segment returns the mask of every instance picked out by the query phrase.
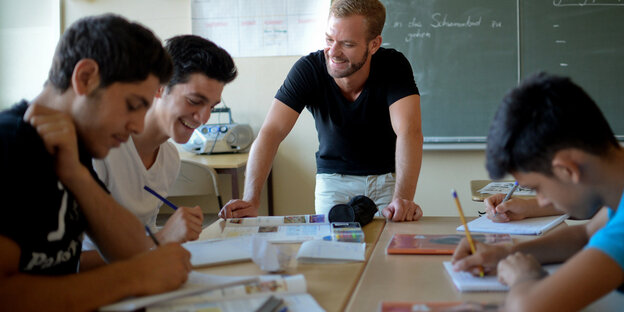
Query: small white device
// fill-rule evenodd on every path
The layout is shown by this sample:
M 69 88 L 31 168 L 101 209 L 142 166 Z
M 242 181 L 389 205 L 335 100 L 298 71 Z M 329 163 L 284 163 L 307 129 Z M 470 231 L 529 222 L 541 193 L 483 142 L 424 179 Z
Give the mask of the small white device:
M 235 153 L 246 149 L 253 142 L 253 132 L 251 127 L 247 124 L 238 124 L 233 122 L 231 115 L 231 111 L 229 107 L 213 108 L 211 117 L 207 124 L 201 126 L 195 129 L 189 141 L 181 146 L 187 150 L 194 153 L 201 154 L 230 153 Z M 224 122 L 221 121 L 224 115 L 228 119 Z M 216 119 L 216 123 L 210 123 Z

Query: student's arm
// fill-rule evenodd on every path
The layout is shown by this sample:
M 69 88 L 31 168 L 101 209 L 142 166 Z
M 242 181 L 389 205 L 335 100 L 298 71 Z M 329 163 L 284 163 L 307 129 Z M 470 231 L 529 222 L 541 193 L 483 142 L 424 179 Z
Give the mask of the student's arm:
M 58 176 L 65 187 L 69 189 L 76 199 L 88 223 L 88 233 L 106 257 L 110 260 L 125 259 L 148 249 L 153 245 L 144 234 L 144 229 L 139 220 L 131 213 L 120 205 L 98 184 L 89 171 L 79 160 L 77 137 L 74 124 L 70 116 L 64 113 L 41 105 L 31 104 L 24 116 L 25 120 L 35 127 L 42 139 L 47 150 L 55 159 L 55 168 Z
M 422 215 L 422 211 L 420 207 L 413 202 L 421 166 L 423 138 L 421 128 L 420 95 L 412 95 L 403 98 L 397 101 L 390 106 L 390 115 L 393 129 L 397 135 L 396 150 L 396 184 L 392 202 L 382 210 L 382 214 L 388 219 L 395 221 L 409 221 L 418 220 Z
M 596 249 L 590 248 L 583 250 L 564 264 L 553 274 L 540 280 L 538 275 L 532 274 L 536 269 L 524 255 L 520 254 L 513 255 L 500 262 L 498 272 L 500 281 L 512 287 L 505 301 L 505 311 L 577 311 L 618 287 L 624 282 L 624 271 L 611 257 Z
M 555 208 L 552 204 L 542 207 L 540 207 L 536 199 L 529 199 L 513 198 L 505 202 L 502 201 L 507 194 L 496 194 L 485 199 L 486 212 L 487 218 L 495 222 L 504 222 L 520 220 L 531 217 L 537 217 L 557 215 L 560 215 L 564 213 Z
M 59 276 L 46 276 L 26 274 L 19 271 L 20 248 L 14 241 L 0 234 L 0 304 L 0 310 L 27 311 L 57 310 L 62 311 L 81 311 L 94 310 L 100 306 L 114 302 L 129 296 L 153 294 L 175 289 L 184 283 L 190 270 L 190 254 L 178 244 L 172 244 L 164 245 L 154 251 L 139 255 L 129 260 L 121 261 L 84 273 Z
M 464 238 L 457 247 L 453 256 L 453 263 L 455 271 L 465 271 L 478 272 L 478 267 L 483 266 L 486 272 L 496 272 L 496 268 L 499 261 L 514 253 L 518 252 L 531 255 L 540 263 L 559 263 L 568 259 L 584 247 L 595 232 L 606 224 L 607 218 L 607 211 L 604 207 L 588 222 L 582 225 L 568 226 L 549 233 L 539 238 L 523 242 L 512 246 L 502 245 L 489 245 L 478 242 L 475 243 L 477 251 L 473 256 L 467 242 Z
M 262 188 L 270 172 L 273 160 L 282 141 L 290 133 L 300 114 L 277 99 L 274 99 L 273 103 L 256 139 L 252 145 L 247 166 L 245 180 L 244 195 L 242 200 L 233 199 L 223 207 L 219 213 L 219 217 L 224 218 L 256 217 L 258 213 Z

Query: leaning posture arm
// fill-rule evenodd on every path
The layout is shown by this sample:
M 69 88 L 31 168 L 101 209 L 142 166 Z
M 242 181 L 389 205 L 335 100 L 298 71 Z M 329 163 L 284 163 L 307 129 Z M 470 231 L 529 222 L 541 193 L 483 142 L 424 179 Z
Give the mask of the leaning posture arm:
M 140 221 L 131 213 L 116 202 L 96 181 L 89 171 L 79 160 L 76 130 L 73 122 L 70 116 L 62 112 L 41 105 L 31 104 L 23 118 L 34 126 L 43 140 L 46 148 L 55 158 L 57 175 L 61 181 L 73 194 L 88 222 L 88 232 L 105 256 L 110 260 L 126 259 L 136 254 L 149 249 L 152 245 L 146 237 Z
M 523 242 L 512 246 L 500 245 L 490 245 L 476 242 L 476 248 L 477 252 L 472 256 L 469 245 L 466 239 L 462 239 L 455 251 L 453 258 L 453 263 L 455 271 L 465 271 L 478 272 L 479 266 L 483 266 L 486 272 L 495 273 L 499 261 L 511 254 L 518 252 L 532 255 L 540 263 L 559 263 L 568 259 L 584 247 L 595 232 L 606 224 L 607 216 L 607 210 L 604 208 L 585 224 L 572 226 L 568 226 L 558 229 L 539 238 Z
M 420 95 L 410 95 L 397 101 L 390 106 L 390 114 L 392 126 L 397 136 L 396 149 L 396 183 L 393 201 L 386 207 L 382 210 L 382 214 L 387 218 L 393 221 L 409 221 L 418 220 L 422 215 L 422 209 L 413 201 L 418 180 L 422 159 L 422 151 L 423 139 L 421 127 Z
M 297 112 L 279 100 L 274 99 L 273 103 L 256 139 L 251 147 L 249 159 L 247 166 L 245 181 L 244 195 L 242 200 L 233 200 L 227 203 L 222 209 L 218 215 L 222 218 L 229 218 L 252 217 L 257 216 L 260 203 L 260 199 L 262 188 L 270 172 L 273 160 L 282 141 L 291 131 L 299 116 Z
M 589 248 L 582 250 L 573 256 L 552 275 L 540 280 L 535 273 L 538 268 L 529 264 L 531 260 L 519 254 L 509 257 L 499 263 L 499 281 L 512 286 L 506 302 L 506 310 L 513 311 L 577 311 L 611 291 L 624 283 L 624 272 L 617 262 L 603 252 L 597 249 Z M 607 214 L 606 209 L 602 209 L 585 227 L 585 232 L 587 239 L 607 223 Z
M 178 244 L 172 244 L 164 245 L 152 252 L 142 254 L 129 260 L 117 262 L 86 273 L 75 274 L 60 276 L 46 276 L 26 274 L 19 271 L 20 247 L 12 240 L 0 234 L 0 304 L 0 310 L 23 311 L 38 311 L 47 310 L 70 311 L 81 311 L 94 310 L 98 307 L 131 296 L 152 294 L 174 289 L 180 286 L 186 279 L 190 270 L 190 254 Z
M 531 217 L 537 217 L 557 215 L 563 214 L 564 213 L 558 210 L 551 203 L 548 206 L 540 207 L 536 199 L 528 199 L 514 198 L 504 202 L 502 201 L 507 194 L 496 194 L 489 197 L 484 201 L 486 208 L 486 214 L 489 219 L 495 222 L 505 222 L 519 220 Z

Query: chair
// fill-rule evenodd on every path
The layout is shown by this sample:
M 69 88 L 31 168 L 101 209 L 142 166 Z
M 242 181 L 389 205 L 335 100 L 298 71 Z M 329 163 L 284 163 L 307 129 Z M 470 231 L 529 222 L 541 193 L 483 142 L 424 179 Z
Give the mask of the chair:
M 168 196 L 177 197 L 188 196 L 207 195 L 212 193 L 213 190 L 217 198 L 219 210 L 223 207 L 222 201 L 218 187 L 217 178 L 217 173 L 213 168 L 184 159 L 182 159 L 179 173 L 177 178 L 170 190 Z

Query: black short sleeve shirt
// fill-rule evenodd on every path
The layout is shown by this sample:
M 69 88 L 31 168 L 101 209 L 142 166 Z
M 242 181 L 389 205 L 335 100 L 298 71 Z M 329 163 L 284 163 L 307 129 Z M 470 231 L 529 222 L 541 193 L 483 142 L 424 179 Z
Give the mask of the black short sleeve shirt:
M 361 93 L 354 102 L 348 101 L 343 95 L 332 77 L 327 72 L 324 53 L 320 50 L 303 57 L 293 66 L 283 84 L 278 91 L 275 97 L 300 114 L 305 107 L 312 113 L 318 133 L 319 147 L 316 157 L 318 173 L 334 173 L 354 175 L 364 175 L 383 174 L 395 171 L 396 135 L 392 128 L 389 111 L 389 107 L 395 102 L 407 96 L 418 93 L 410 64 L 403 54 L 393 49 L 380 48 L 372 57 L 370 75 Z

